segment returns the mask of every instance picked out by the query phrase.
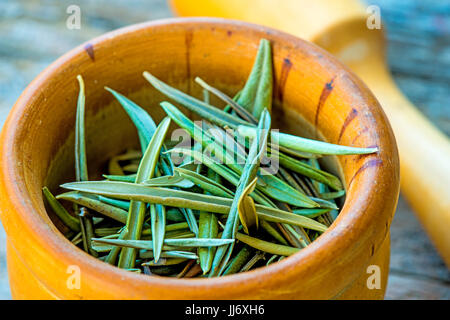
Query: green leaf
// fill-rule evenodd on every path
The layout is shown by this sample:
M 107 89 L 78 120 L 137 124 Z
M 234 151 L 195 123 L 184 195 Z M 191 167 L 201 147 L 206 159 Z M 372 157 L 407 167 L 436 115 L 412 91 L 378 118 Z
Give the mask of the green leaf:
M 108 166 L 108 172 L 110 175 L 123 176 L 124 174 L 124 172 L 118 161 L 116 157 L 112 157 L 109 161 Z
M 263 192 L 267 195 L 282 202 L 286 202 L 294 206 L 317 207 L 318 205 L 312 200 L 273 175 L 267 174 L 263 169 L 261 174 L 257 183 L 257 189 Z M 174 106 L 166 101 L 160 104 L 171 119 L 188 132 L 194 140 L 201 142 L 206 151 L 212 147 L 215 150 L 223 150 L 223 145 L 219 145 L 216 140 L 199 126 L 195 124 L 182 113 Z M 201 162 L 215 171 L 233 184 L 237 185 L 232 173 L 223 165 L 214 163 L 218 162 L 207 157 L 205 150 L 203 153 L 180 148 L 175 148 L 170 152 L 178 152 L 186 154 L 190 153 L 196 160 Z M 221 163 L 224 163 L 235 171 L 239 176 L 242 175 L 244 168 L 235 162 L 234 156 L 226 152 L 222 157 L 221 152 L 216 152 L 215 155 Z M 242 162 L 245 162 L 245 158 L 241 158 Z
M 172 176 L 162 176 L 157 178 L 153 178 L 149 180 L 144 181 L 142 184 L 148 186 L 174 187 L 187 188 L 191 188 L 195 185 L 194 184 L 191 180 L 187 179 L 186 179 L 180 175 L 176 175 Z M 177 170 L 177 167 L 173 169 Z
M 153 136 L 150 141 L 142 159 L 140 163 L 136 178 L 136 184 L 139 184 L 147 180 L 152 178 L 158 161 L 161 148 L 170 124 L 170 118 L 164 118 L 156 129 Z M 144 202 L 138 201 L 131 201 L 126 227 L 128 231 L 126 238 L 128 240 L 135 240 L 140 238 L 146 210 L 146 206 Z M 119 267 L 124 268 L 133 268 L 135 263 L 136 250 L 126 248 L 121 251 L 119 259 Z
M 270 235 L 280 243 L 286 245 L 288 245 L 287 241 L 283 238 L 283 236 L 279 233 L 277 229 L 276 229 L 268 222 L 264 220 L 261 220 L 260 223 L 261 227 Z
M 316 207 L 320 206 L 315 201 L 291 187 L 275 176 L 261 175 L 258 178 L 264 182 L 257 183 L 257 190 L 250 195 L 255 199 L 255 201 L 261 204 L 269 205 L 268 201 L 260 191 L 261 191 L 273 198 L 283 202 L 286 202 L 295 206 Z M 205 154 L 188 149 L 180 148 L 174 148 L 168 152 L 181 153 L 194 159 L 200 162 L 213 170 L 232 184 L 237 186 L 240 177 L 234 172 L 225 166 L 216 162 L 216 161 Z
M 208 178 L 193 171 L 188 170 L 180 168 L 175 168 L 175 171 L 182 177 L 191 181 L 196 185 L 213 195 L 230 198 L 233 198 L 234 194 L 229 190 L 220 184 Z
M 224 214 L 228 214 L 233 200 L 231 199 L 185 191 L 156 187 L 146 187 L 141 185 L 122 182 L 97 181 L 91 182 L 76 182 L 63 184 L 62 187 L 67 189 L 96 194 L 119 199 L 132 200 L 169 206 Z M 285 211 L 257 204 L 255 205 L 259 218 L 268 221 L 292 224 L 318 231 L 324 232 L 328 227 L 314 220 Z
M 271 119 L 268 111 L 264 110 L 261 115 L 258 126 L 258 132 L 257 139 L 254 139 L 250 147 L 249 153 L 233 199 L 222 236 L 222 239 L 233 239 L 237 231 L 239 219 L 238 209 L 239 207 L 239 200 L 249 184 L 255 179 L 259 168 L 261 159 L 265 152 L 271 124 Z M 219 274 L 222 270 L 218 270 L 220 265 L 225 266 L 231 254 L 233 246 L 219 248 L 217 249 L 213 262 L 210 274 L 212 276 Z
M 153 251 L 147 251 L 144 253 L 139 253 L 139 257 L 148 259 L 149 258 L 154 258 L 154 260 L 147 263 L 143 263 L 142 265 L 156 266 L 159 265 L 168 265 L 179 263 L 186 261 L 186 259 L 191 259 L 195 260 L 199 258 L 198 257 L 195 253 L 191 252 L 183 251 L 178 251 L 172 250 L 174 251 L 165 251 L 161 252 L 160 257 L 162 258 L 175 258 L 171 260 L 177 259 L 176 263 L 173 260 L 171 264 L 167 264 L 167 260 L 166 261 L 162 261 L 163 259 L 156 260 L 155 256 Z
M 310 178 L 317 181 L 325 184 L 336 190 L 342 190 L 343 186 L 339 178 L 329 173 L 319 169 L 317 169 L 301 161 L 279 153 L 279 161 L 282 166 L 293 171 Z
M 255 264 L 259 262 L 261 260 L 265 260 L 265 253 L 260 251 L 257 251 L 255 255 L 238 271 L 240 272 L 244 272 L 248 271 L 255 266 Z
M 183 207 L 179 209 L 187 222 L 188 222 L 189 228 L 194 234 L 198 235 L 198 226 L 197 221 L 193 212 L 191 208 L 185 208 Z
M 152 235 L 154 256 L 155 262 L 159 262 L 158 261 L 160 257 L 164 241 L 165 236 L 165 232 L 166 216 L 165 207 L 159 204 L 150 206 L 151 224 Z
M 111 199 L 106 197 L 100 196 L 98 196 L 98 200 L 99 200 L 104 203 L 109 204 L 111 205 L 127 211 L 127 212 L 129 211 L 130 203 L 129 201 L 124 201 L 115 199 Z
M 174 246 L 189 247 L 202 247 L 221 246 L 229 244 L 234 242 L 234 239 L 228 239 L 206 238 L 191 238 L 189 239 L 166 239 L 164 243 L 168 245 Z
M 217 238 L 219 225 L 217 215 L 213 213 L 201 211 L 199 221 L 199 238 Z M 208 248 L 198 248 L 199 263 L 204 275 L 208 273 L 211 268 L 214 256 L 216 249 L 215 247 L 210 247 Z M 219 183 L 221 180 L 220 176 L 218 175 L 212 170 L 208 168 L 208 177 L 204 177 L 196 173 L 193 174 L 196 178 L 195 181 L 201 181 L 200 183 L 204 182 L 203 178 L 207 179 L 207 182 L 215 186 L 215 189 L 222 191 L 222 187 Z M 205 188 L 203 194 L 210 194 Z M 229 193 L 225 192 L 223 193 L 227 195 Z M 230 195 L 228 196 L 231 198 L 234 196 Z
M 140 138 L 142 151 L 145 152 L 150 141 L 153 136 L 156 129 L 156 125 L 150 115 L 142 108 L 135 103 L 119 93 L 110 88 L 105 87 L 106 90 L 112 93 L 122 106 L 129 116 L 138 130 L 139 138 Z
M 280 257 L 277 255 L 272 255 L 272 257 L 267 261 L 266 266 L 267 266 L 271 264 L 278 258 Z
M 248 246 L 244 246 L 236 255 L 231 261 L 223 273 L 223 276 L 237 273 L 248 260 L 250 258 L 252 251 Z
M 244 108 L 237 103 L 231 98 L 227 95 L 219 90 L 211 86 L 204 81 L 199 77 L 195 77 L 195 81 L 199 84 L 206 90 L 207 90 L 212 93 L 232 107 L 235 112 L 242 118 L 247 121 L 254 124 L 257 124 L 257 119 L 249 112 Z
M 77 181 L 88 181 L 88 174 L 86 154 L 85 127 L 85 89 L 84 82 L 80 74 L 77 78 L 80 88 L 77 105 L 76 119 L 75 134 L 75 161 L 76 177 Z
M 341 191 L 331 192 L 325 192 L 320 194 L 320 197 L 323 199 L 327 200 L 336 199 L 341 197 L 345 195 L 345 190 L 339 190 Z
M 229 244 L 234 242 L 234 239 L 218 239 L 196 238 L 188 238 L 186 239 L 165 239 L 163 244 L 172 247 L 202 247 L 221 246 Z M 126 247 L 131 248 L 140 249 L 153 250 L 153 241 L 143 240 L 131 240 L 109 239 L 93 238 L 92 241 L 99 243 L 107 244 Z
M 318 209 L 294 209 L 291 211 L 295 214 L 301 215 L 310 218 L 315 218 L 330 211 L 332 209 L 326 208 L 322 208 Z
M 46 186 L 42 189 L 45 197 L 48 203 L 54 212 L 68 228 L 76 232 L 80 232 L 81 231 L 80 224 L 79 220 L 71 215 L 70 214 L 54 196 Z
M 255 238 L 241 233 L 237 233 L 235 238 L 256 249 L 272 254 L 280 255 L 284 256 L 288 256 L 298 252 L 301 249 L 282 245 L 276 244 Z
M 271 139 L 279 142 L 280 146 L 303 152 L 316 153 L 326 155 L 343 155 L 368 154 L 378 152 L 378 148 L 361 148 L 338 145 L 310 139 L 300 137 L 275 131 L 271 131 Z M 243 125 L 237 128 L 238 134 L 242 136 L 254 138 L 256 134 L 256 129 L 257 128 Z
M 227 126 L 234 128 L 240 125 L 249 124 L 246 121 L 231 115 L 217 108 L 184 93 L 166 84 L 146 71 L 143 76 L 158 90 L 170 98 L 179 103 L 191 111 L 201 116 L 202 118 L 207 119 L 222 126 Z
M 118 181 L 134 183 L 136 179 L 136 174 L 133 174 L 129 175 L 103 175 L 103 177 L 111 181 Z
M 258 229 L 258 217 L 253 199 L 249 195 L 254 189 L 256 184 L 257 178 L 255 178 L 244 190 L 241 195 L 238 201 L 238 211 L 240 220 L 244 230 L 249 235 L 249 228 L 255 225 Z
M 249 77 L 237 101 L 237 103 L 249 111 L 258 119 L 265 107 L 271 113 L 272 101 L 273 82 L 272 69 L 273 68 L 272 61 L 272 55 L 270 42 L 265 39 L 261 39 L 256 59 Z
M 108 204 L 104 203 L 98 199 L 98 197 L 94 195 L 80 193 L 78 192 L 69 192 L 58 195 L 56 198 L 62 200 L 70 201 L 72 202 L 93 210 L 117 221 L 126 224 L 128 216 L 128 212 L 124 210 Z
M 239 176 L 234 172 L 230 169 L 222 164 L 219 163 L 214 159 L 210 157 L 205 153 L 201 153 L 201 152 L 189 149 L 183 148 L 175 148 L 167 151 L 173 153 L 180 153 L 189 157 L 203 164 L 221 176 L 234 185 L 237 185 L 239 181 Z M 181 167 L 177 167 L 179 168 L 175 168 L 175 171 L 182 173 Z M 194 175 L 190 173 L 190 178 L 194 179 Z M 194 172 L 190 170 L 186 170 L 184 173 L 186 174 L 186 171 Z
M 199 238 L 216 238 L 218 234 L 218 219 L 216 215 L 212 213 L 202 211 L 200 212 L 199 227 Z M 198 250 L 200 265 L 204 274 L 208 273 L 211 268 L 212 263 L 214 256 L 215 250 L 214 246 L 209 248 L 199 248 Z
M 188 228 L 188 226 L 187 222 L 182 222 L 180 223 L 176 223 L 165 225 L 165 230 L 166 232 L 183 230 Z M 150 229 L 144 229 L 142 232 L 142 236 L 151 235 L 152 233 L 151 227 Z

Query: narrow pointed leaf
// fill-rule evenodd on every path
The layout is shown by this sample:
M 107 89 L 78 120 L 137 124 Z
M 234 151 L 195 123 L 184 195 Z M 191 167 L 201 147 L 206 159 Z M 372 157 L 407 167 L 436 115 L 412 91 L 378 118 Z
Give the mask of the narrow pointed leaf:
M 84 192 L 97 194 L 113 198 L 140 201 L 148 203 L 162 204 L 168 206 L 183 208 L 189 208 L 194 210 L 205 211 L 223 214 L 228 214 L 232 203 L 232 199 L 195 193 L 185 191 L 155 187 L 147 187 L 140 185 L 121 182 L 99 181 L 93 182 L 78 182 L 63 184 L 62 187 L 67 189 Z M 322 232 L 326 231 L 327 227 L 317 221 L 278 209 L 256 204 L 255 206 L 260 219 L 268 221 L 292 224 Z
M 179 103 L 191 111 L 198 114 L 203 118 L 207 119 L 222 126 L 228 126 L 233 128 L 239 125 L 244 125 L 249 123 L 229 114 L 217 108 L 184 93 L 168 85 L 146 71 L 143 75 L 155 88 L 170 98 Z
M 315 207 L 319 206 L 315 201 L 291 187 L 286 183 L 274 176 L 264 175 L 259 175 L 259 179 L 256 186 L 257 190 L 251 195 L 255 200 L 256 202 L 267 205 L 267 202 L 261 193 L 256 192 L 261 191 L 267 195 L 280 201 L 286 202 L 294 206 Z M 237 186 L 239 179 L 238 175 L 227 167 L 217 162 L 205 154 L 185 148 L 176 148 L 169 151 L 176 153 L 182 153 L 200 162 L 213 170 L 232 184 Z
M 152 178 L 158 161 L 161 148 L 170 124 L 170 118 L 164 118 L 155 131 L 153 136 L 150 141 L 142 159 L 140 163 L 136 178 L 136 184 L 142 183 L 144 181 Z M 128 231 L 126 238 L 128 240 L 135 240 L 140 238 L 144 221 L 144 217 L 146 210 L 146 206 L 144 202 L 138 201 L 131 201 L 126 227 Z M 136 255 L 136 251 L 133 249 L 126 248 L 121 251 L 119 259 L 119 267 L 124 268 L 130 268 L 134 267 Z
M 238 211 L 240 220 L 244 230 L 249 235 L 249 228 L 255 225 L 258 227 L 258 217 L 253 199 L 248 195 L 255 189 L 256 183 L 257 178 L 255 178 L 244 190 L 238 201 Z
M 85 127 L 85 91 L 84 82 L 80 74 L 77 78 L 80 88 L 77 105 L 76 119 L 75 134 L 75 161 L 76 175 L 77 181 L 88 181 L 88 174 L 86 154 Z
M 305 176 L 317 181 L 325 184 L 329 186 L 335 190 L 342 190 L 343 186 L 339 178 L 329 173 L 319 169 L 317 169 L 301 161 L 285 155 L 281 154 L 280 153 L 279 158 L 280 164 L 284 167 Z
M 156 129 L 156 126 L 153 120 L 147 112 L 142 108 L 132 101 L 121 94 L 108 87 L 105 87 L 106 90 L 112 93 L 122 106 L 129 116 L 137 128 L 141 143 L 141 148 L 144 153 Z
M 216 238 L 218 234 L 218 219 L 216 214 L 202 211 L 200 212 L 199 227 L 199 238 Z M 215 250 L 214 246 L 209 248 L 199 248 L 198 250 L 200 265 L 204 274 L 208 273 L 211 267 L 214 256 Z
M 236 255 L 231 261 L 223 273 L 223 276 L 237 273 L 245 264 L 247 262 L 251 255 L 252 251 L 249 246 L 244 246 Z
M 150 207 L 151 221 L 151 225 L 153 245 L 154 256 L 155 262 L 159 262 L 158 261 L 160 257 L 164 241 L 165 236 L 165 232 L 166 216 L 165 207 L 159 204 L 157 205 L 151 205 Z
M 112 199 L 102 196 L 98 196 L 98 200 L 105 203 L 119 208 L 127 211 L 127 212 L 129 211 L 130 203 L 129 201 L 118 200 L 116 199 Z
M 234 242 L 234 239 L 227 239 L 205 238 L 191 238 L 189 239 L 166 239 L 164 242 L 165 244 L 173 246 L 190 247 L 202 247 L 221 246 L 229 244 Z
M 315 207 L 319 206 L 305 195 L 299 192 L 273 175 L 261 174 L 257 184 L 257 189 L 262 191 L 267 195 L 282 202 L 286 202 L 294 206 Z M 195 124 L 173 105 L 164 101 L 161 105 L 170 118 L 188 132 L 194 140 L 201 142 L 206 151 L 212 147 L 216 150 L 221 150 L 224 145 L 219 145 L 216 140 L 199 126 Z M 215 165 L 216 161 L 212 160 L 213 163 L 207 163 L 203 161 L 209 160 L 204 151 L 203 153 L 180 148 L 170 150 L 173 152 L 187 153 L 192 151 L 192 156 L 196 157 L 195 159 L 203 163 L 220 174 L 226 174 L 226 179 L 236 185 L 236 181 L 230 181 L 229 179 L 234 180 L 226 170 L 224 165 Z M 244 168 L 235 162 L 234 157 L 226 151 L 222 157 L 221 152 L 216 152 L 215 155 L 221 163 L 224 163 L 235 171 L 238 175 L 242 175 Z M 245 163 L 245 158 L 241 158 L 241 162 Z
M 206 191 L 214 195 L 220 196 L 222 197 L 233 198 L 233 193 L 221 185 L 210 179 L 204 176 L 192 171 L 180 168 L 175 168 L 175 170 L 178 174 L 186 179 L 188 179 L 201 188 Z
M 231 98 L 230 97 L 219 90 L 211 86 L 204 81 L 199 77 L 195 77 L 195 81 L 199 84 L 206 90 L 207 90 L 212 93 L 232 107 L 240 117 L 249 122 L 255 124 L 257 124 L 257 119 L 249 112 L 244 108 L 237 103 Z
M 326 155 L 343 155 L 368 154 L 378 152 L 378 148 L 361 148 L 338 145 L 310 139 L 300 137 L 275 131 L 271 131 L 271 136 L 274 141 L 278 141 L 281 146 L 295 150 Z M 236 129 L 240 135 L 254 138 L 256 134 L 256 128 L 248 126 L 240 126 Z
M 161 252 L 160 257 L 163 258 L 173 258 L 182 259 L 184 260 L 179 262 L 182 262 L 186 260 L 184 259 L 194 259 L 194 260 L 198 259 L 198 257 L 195 253 L 186 251 L 179 251 L 171 250 L 169 251 L 165 251 Z M 141 265 L 148 265 L 150 266 L 155 265 L 159 265 L 159 262 L 162 262 L 162 265 L 165 265 L 165 263 L 161 261 L 163 259 L 159 259 L 157 262 L 155 255 L 153 251 L 147 251 L 144 253 L 139 253 L 139 257 L 149 259 L 147 258 L 152 258 L 155 260 Z
M 345 195 L 345 190 L 339 190 L 341 191 L 331 192 L 325 192 L 320 194 L 320 196 L 322 199 L 329 200 L 339 198 Z
M 136 179 L 136 174 L 132 174 L 130 175 L 103 175 L 103 177 L 111 181 L 116 181 L 129 182 L 134 183 Z
M 241 92 L 237 103 L 244 107 L 249 111 L 258 119 L 265 107 L 270 113 L 272 105 L 273 80 L 272 77 L 272 59 L 271 46 L 269 41 L 265 39 L 261 39 L 256 59 L 249 77 L 244 87 Z
M 265 109 L 260 116 L 258 127 L 258 134 L 257 139 L 253 139 L 246 162 L 235 193 L 230 209 L 222 236 L 222 239 L 234 239 L 238 226 L 239 219 L 238 206 L 240 198 L 249 184 L 255 179 L 259 168 L 261 159 L 266 149 L 271 123 L 270 113 Z M 224 269 L 230 257 L 233 246 L 218 248 L 215 255 L 211 269 L 210 276 L 216 275 Z M 220 270 L 218 268 L 222 266 Z
M 182 223 L 166 224 L 165 229 L 166 232 L 183 230 L 188 228 L 188 226 L 187 222 L 180 222 Z M 152 233 L 151 227 L 150 229 L 144 229 L 142 232 L 142 236 L 151 235 Z
M 165 239 L 163 244 L 172 247 L 202 247 L 221 246 L 229 244 L 234 242 L 234 239 L 224 239 L 190 238 L 185 239 Z M 149 250 L 153 250 L 153 241 L 141 240 L 131 240 L 109 239 L 93 238 L 92 240 L 96 242 L 101 243 L 122 246 L 126 247 L 144 249 Z
M 67 200 L 100 213 L 113 219 L 117 221 L 126 224 L 128 216 L 128 212 L 124 210 L 108 204 L 104 203 L 98 199 L 95 195 L 84 194 L 77 192 L 67 192 L 57 196 L 57 199 Z
M 190 180 L 183 177 L 179 175 L 174 175 L 176 176 L 162 176 L 157 178 L 153 178 L 145 181 L 144 180 L 143 185 L 150 186 L 173 187 L 188 188 L 194 187 L 194 183 Z M 175 168 L 176 171 L 179 168 Z
M 322 208 L 318 209 L 294 209 L 291 211 L 295 214 L 301 215 L 310 218 L 315 218 L 321 215 L 331 211 L 331 209 L 327 208 L 323 209 Z
M 301 249 L 278 244 L 276 244 L 255 238 L 241 233 L 237 233 L 235 238 L 256 249 L 272 254 L 280 255 L 284 256 L 288 256 L 298 252 Z
M 265 260 L 265 253 L 260 251 L 258 251 L 243 267 L 238 271 L 240 272 L 244 272 L 248 271 L 255 266 L 255 264 L 259 262 L 261 260 Z
M 68 228 L 76 232 L 80 232 L 80 223 L 78 219 L 71 215 L 70 214 L 63 206 L 53 195 L 47 187 L 43 187 L 43 193 L 48 203 L 53 210 L 54 212 Z

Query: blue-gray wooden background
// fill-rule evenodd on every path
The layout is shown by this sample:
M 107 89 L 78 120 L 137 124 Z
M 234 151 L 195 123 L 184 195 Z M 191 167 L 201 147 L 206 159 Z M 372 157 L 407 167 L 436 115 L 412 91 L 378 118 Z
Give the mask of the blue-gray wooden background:
M 84 41 L 108 31 L 131 24 L 171 16 L 172 14 L 164 0 L 98 0 L 94 1 L 80 0 L 0 0 L 0 128 L 17 98 L 30 81 L 56 58 Z M 365 3 L 380 6 L 382 18 L 387 26 L 389 64 L 399 86 L 415 105 L 421 109 L 436 125 L 449 136 L 450 129 L 450 0 L 372 0 Z M 450 273 L 438 255 L 415 217 L 403 199 L 400 199 L 398 209 L 392 225 L 392 243 L 391 266 L 386 299 L 450 299 Z M 7 275 L 5 252 L 5 234 L 0 224 L 0 299 L 10 299 Z M 67 7 L 72 4 L 78 5 L 81 9 L 81 30 L 70 30 L 66 28 Z

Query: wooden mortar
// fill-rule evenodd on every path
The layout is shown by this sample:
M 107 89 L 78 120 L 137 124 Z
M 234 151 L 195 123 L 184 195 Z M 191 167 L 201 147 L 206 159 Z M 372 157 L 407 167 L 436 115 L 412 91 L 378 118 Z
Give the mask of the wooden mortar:
M 397 202 L 399 190 L 399 168 L 396 144 L 389 124 L 377 101 L 365 85 L 344 66 L 325 51 L 312 44 L 284 33 L 267 28 L 240 22 L 218 19 L 191 18 L 163 20 L 132 26 L 109 33 L 86 43 L 61 57 L 38 76 L 21 95 L 8 118 L 0 137 L 0 212 L 7 235 L 8 270 L 13 299 L 332 299 L 337 298 L 380 299 L 384 296 L 389 268 L 389 228 Z M 58 229 L 62 225 L 53 214 L 45 209 L 41 188 L 46 185 L 55 190 L 60 183 L 73 180 L 74 162 L 73 153 L 75 116 L 78 91 L 76 75 L 81 74 L 86 82 L 87 150 L 90 175 L 100 174 L 107 159 L 127 147 L 138 145 L 136 130 L 120 106 L 103 87 L 108 86 L 124 94 L 148 110 L 157 122 L 164 116 L 159 104 L 164 98 L 141 75 L 146 70 L 184 91 L 200 96 L 202 90 L 192 81 L 196 75 L 231 95 L 243 86 L 250 72 L 261 37 L 269 39 L 273 47 L 275 85 L 274 128 L 280 128 L 283 132 L 300 133 L 315 137 L 322 137 L 328 142 L 360 147 L 377 146 L 380 153 L 363 156 L 343 156 L 336 158 L 334 170 L 341 175 L 347 191 L 345 204 L 338 218 L 326 232 L 310 245 L 298 253 L 272 265 L 245 273 L 210 279 L 178 279 L 150 276 L 124 271 L 90 256 L 72 244 Z M 368 289 L 367 284 L 371 264 L 380 267 L 381 289 Z M 68 285 L 74 270 L 80 272 L 80 288 Z

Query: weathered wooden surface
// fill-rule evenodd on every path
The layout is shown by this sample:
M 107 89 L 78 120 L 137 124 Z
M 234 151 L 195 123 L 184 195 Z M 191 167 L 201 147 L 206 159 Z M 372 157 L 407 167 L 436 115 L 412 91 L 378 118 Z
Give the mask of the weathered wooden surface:
M 49 0 L 45 1 L 29 0 L 0 0 L 0 128 L 6 118 L 10 108 L 28 83 L 53 60 L 76 45 L 110 30 L 134 23 L 172 16 L 164 0 L 99 0 L 95 1 Z M 412 0 L 371 0 L 370 4 L 380 5 L 381 15 L 388 29 L 388 59 L 396 81 L 405 94 L 443 131 L 450 134 L 450 47 L 450 2 L 437 0 L 430 1 Z M 386 299 L 450 299 L 450 274 L 406 203 L 401 199 L 392 227 L 392 239 L 391 268 Z M 10 297 L 7 279 L 5 253 L 5 234 L 0 229 L 0 299 L 6 299 Z M 81 11 L 81 30 L 70 30 L 66 27 L 67 7 L 72 4 L 80 5 Z
M 396 82 L 409 99 L 437 125 L 442 130 L 450 136 L 450 107 L 449 103 L 450 95 L 450 2 L 437 0 L 433 1 L 407 0 L 400 1 L 384 0 L 376 0 L 369 3 L 381 6 L 381 16 L 387 27 L 388 48 L 387 57 Z M 392 238 L 390 275 L 386 299 L 450 299 L 450 273 L 438 255 L 415 217 L 403 199 L 400 200 L 391 230 Z

